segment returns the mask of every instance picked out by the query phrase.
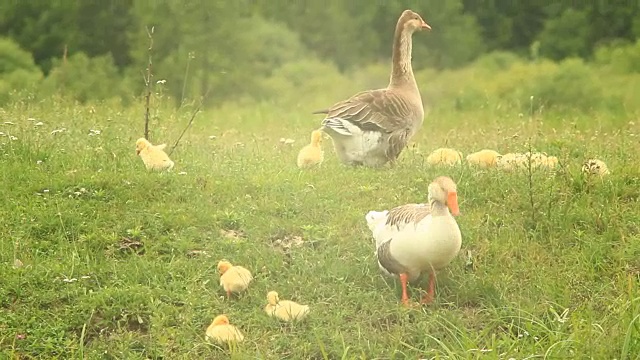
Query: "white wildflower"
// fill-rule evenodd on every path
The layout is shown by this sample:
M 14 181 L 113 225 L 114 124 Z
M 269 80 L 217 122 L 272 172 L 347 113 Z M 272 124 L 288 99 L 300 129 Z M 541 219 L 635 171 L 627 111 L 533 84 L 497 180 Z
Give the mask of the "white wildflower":
M 52 135 L 59 133 L 65 132 L 68 129 L 64 128 L 60 128 L 62 129 L 56 129 L 51 132 Z
M 183 171 L 181 172 L 179 172 L 178 175 L 185 175 L 188 173 Z
M 101 134 L 101 130 L 97 130 L 91 129 L 89 131 L 89 136 L 94 136 L 99 135 Z
M 33 125 L 35 126 L 43 126 L 44 125 L 43 122 L 38 122 Z
M 9 139 L 13 141 L 18 140 L 18 138 L 12 135 L 9 135 Z
M 13 122 L 9 121 L 5 121 L 4 124 L 7 125 L 15 125 Z
M 163 80 L 159 80 L 158 79 L 157 84 L 163 84 L 163 86 L 166 82 L 166 80 L 162 79 Z
M 44 162 L 41 160 L 37 160 L 36 163 L 38 165 L 40 165 Z

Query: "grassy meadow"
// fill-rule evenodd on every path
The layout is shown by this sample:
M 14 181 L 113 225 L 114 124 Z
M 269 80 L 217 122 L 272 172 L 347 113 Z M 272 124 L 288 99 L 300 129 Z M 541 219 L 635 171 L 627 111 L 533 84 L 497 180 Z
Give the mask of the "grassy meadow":
M 500 78 L 495 70 L 468 70 L 439 74 L 426 71 L 417 76 L 430 110 L 421 130 L 393 169 L 346 168 L 338 163 L 328 138 L 324 141 L 325 161 L 320 168 L 301 172 L 294 163 L 297 153 L 322 118 L 309 114 L 359 90 L 386 84 L 386 67 L 370 69 L 372 75 L 324 87 L 321 79 L 309 80 L 314 91 L 293 93 L 281 101 L 227 103 L 199 114 L 171 157 L 177 164 L 171 173 L 148 173 L 133 148 L 143 129 L 143 101 L 126 106 L 110 101 L 82 104 L 59 98 L 16 101 L 0 110 L 0 195 L 0 273 L 0 359 L 362 359 L 640 359 L 640 183 L 638 162 L 640 123 L 629 92 L 640 85 L 636 78 L 602 86 L 597 99 L 584 92 L 582 65 L 575 65 L 577 86 L 560 64 L 521 65 Z M 400 284 L 379 274 L 365 213 L 425 199 L 428 183 L 438 175 L 450 175 L 458 184 L 463 242 L 460 254 L 438 277 L 435 304 L 408 310 L 400 305 Z M 561 165 L 555 172 L 541 171 L 505 173 L 495 169 L 481 170 L 464 165 L 449 168 L 427 167 L 425 160 L 430 151 L 443 146 L 456 148 L 465 154 L 489 147 L 502 153 L 535 150 L 558 156 Z M 174 110 L 158 95 L 153 103 L 150 141 L 171 146 L 191 118 L 193 104 Z M 217 262 L 223 258 L 250 269 L 256 277 L 248 292 L 228 301 L 218 283 Z M 268 290 L 278 290 L 280 297 L 311 305 L 311 315 L 299 324 L 283 324 L 263 313 Z M 245 342 L 230 350 L 207 343 L 204 334 L 213 317 L 224 312 L 245 335 Z M 580 170 L 584 160 L 594 157 L 604 160 L 612 173 L 604 178 L 584 176 Z M 550 98 L 568 106 L 537 103 L 541 91 L 564 80 L 571 91 Z M 533 84 L 522 82 L 538 73 L 552 74 Z M 419 289 L 413 286 L 409 295 L 418 300 Z M 282 137 L 296 140 L 289 146 L 278 141 Z

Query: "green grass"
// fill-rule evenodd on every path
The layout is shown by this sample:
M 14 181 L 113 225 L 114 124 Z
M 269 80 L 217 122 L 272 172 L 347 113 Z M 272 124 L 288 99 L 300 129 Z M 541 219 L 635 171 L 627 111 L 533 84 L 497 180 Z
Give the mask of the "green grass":
M 0 137 L 0 218 L 0 358 L 15 359 L 206 359 L 500 359 L 517 358 L 640 359 L 640 184 L 638 161 L 640 127 L 622 116 L 543 114 L 531 120 L 507 109 L 466 112 L 432 111 L 414 142 L 393 169 L 345 168 L 337 162 L 329 140 L 325 144 L 326 161 L 320 169 L 299 171 L 294 158 L 320 120 L 301 105 L 291 112 L 272 104 L 232 107 L 201 113 L 171 158 L 177 163 L 172 174 L 147 173 L 133 146 L 142 129 L 141 108 L 121 109 L 116 103 L 88 106 L 50 100 L 31 105 L 19 103 L 0 111 L 0 131 L 18 138 Z M 458 181 L 463 245 L 459 258 L 439 274 L 436 303 L 420 309 L 402 308 L 399 283 L 380 275 L 374 257 L 372 240 L 364 219 L 366 212 L 424 200 L 428 183 L 438 175 L 449 175 Z M 429 169 L 424 161 L 430 150 L 447 145 L 467 153 L 489 147 L 501 152 L 526 151 L 529 146 L 558 156 L 563 167 L 554 174 L 481 171 L 465 166 Z M 249 268 L 256 277 L 248 292 L 229 302 L 218 284 L 217 261 L 224 258 Z M 268 290 L 277 290 L 282 298 L 311 305 L 310 317 L 299 324 L 282 324 L 263 313 Z M 214 316 L 225 312 L 247 339 L 232 352 L 207 343 L 203 334 Z M 189 110 L 161 112 L 152 125 L 154 143 L 173 142 L 191 116 Z M 580 175 L 581 163 L 589 157 L 603 158 L 613 173 L 602 180 Z M 277 240 L 300 235 L 303 245 L 286 249 L 277 245 Z M 237 230 L 245 234 L 241 239 L 226 238 L 220 231 Z M 292 147 L 278 141 L 282 136 L 297 140 Z M 102 130 L 99 136 L 88 136 L 90 129 Z M 50 131 L 65 127 L 67 131 L 53 135 Z M 24 264 L 14 268 L 17 258 Z

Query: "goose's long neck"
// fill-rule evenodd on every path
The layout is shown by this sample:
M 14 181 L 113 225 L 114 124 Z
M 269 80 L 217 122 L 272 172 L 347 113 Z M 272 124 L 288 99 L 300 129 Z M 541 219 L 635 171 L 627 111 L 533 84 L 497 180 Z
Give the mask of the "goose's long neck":
M 403 29 L 401 24 L 397 25 L 394 37 L 392 59 L 392 70 L 389 87 L 395 87 L 408 84 L 411 84 L 417 87 L 413 73 L 411 61 L 412 49 L 412 34 L 408 31 Z
M 431 213 L 433 217 L 438 216 L 444 216 L 449 214 L 448 207 L 442 202 L 434 199 L 430 199 Z

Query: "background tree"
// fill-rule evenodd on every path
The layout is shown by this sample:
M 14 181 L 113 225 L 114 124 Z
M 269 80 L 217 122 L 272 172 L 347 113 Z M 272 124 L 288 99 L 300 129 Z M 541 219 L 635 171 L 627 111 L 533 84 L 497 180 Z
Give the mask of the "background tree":
M 47 75 L 63 55 L 66 45 L 69 57 L 84 53 L 88 62 L 81 56 L 75 58 L 83 67 L 104 66 L 95 73 L 109 74 L 126 79 L 131 94 L 141 94 L 144 84 L 141 73 L 146 68 L 148 40 L 146 28 L 155 27 L 153 52 L 155 81 L 164 79 L 170 94 L 180 104 L 184 98 L 195 99 L 208 92 L 211 102 L 248 95 L 263 96 L 267 91 L 261 86 L 278 82 L 264 80 L 275 73 L 315 72 L 336 67 L 339 71 L 354 73 L 373 64 L 388 64 L 394 27 L 399 14 L 408 8 L 418 11 L 433 28 L 432 33 L 414 36 L 414 65 L 417 70 L 427 67 L 438 69 L 462 67 L 489 51 L 505 51 L 528 57 L 532 48 L 539 49 L 539 56 L 560 60 L 569 57 L 593 58 L 596 49 L 620 42 L 632 43 L 640 33 L 640 4 L 636 1 L 613 0 L 595 2 L 564 0 L 553 2 L 516 2 L 508 0 L 404 0 L 371 2 L 363 0 L 292 1 L 288 0 L 195 1 L 175 0 L 145 1 L 122 0 L 11 1 L 0 2 L 0 31 L 31 54 L 39 69 Z M 93 63 L 87 59 L 101 58 Z
M 545 23 L 542 31 L 539 35 L 541 55 L 548 57 L 555 60 L 559 60 L 568 57 L 586 57 L 589 53 L 588 49 L 589 43 L 589 23 L 588 14 L 584 11 L 567 8 L 559 16 L 550 17 Z
M 7 38 L 0 38 L 0 103 L 7 101 L 11 92 L 15 89 L 27 90 L 28 91 L 34 90 L 39 81 L 42 79 L 42 73 L 35 63 L 30 53 L 22 48 L 12 40 Z

